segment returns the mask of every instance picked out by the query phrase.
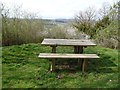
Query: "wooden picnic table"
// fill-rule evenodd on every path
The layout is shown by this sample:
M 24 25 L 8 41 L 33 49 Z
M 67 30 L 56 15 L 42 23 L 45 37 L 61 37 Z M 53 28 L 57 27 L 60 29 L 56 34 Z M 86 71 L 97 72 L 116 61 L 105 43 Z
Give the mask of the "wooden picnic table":
M 83 48 L 89 46 L 95 46 L 96 45 L 93 41 L 84 39 L 49 39 L 47 38 L 43 40 L 41 44 L 42 45 L 51 46 L 52 48 L 52 53 L 56 53 L 56 47 L 59 46 L 73 46 L 74 48 L 74 53 L 77 54 L 82 54 L 83 52 Z M 82 68 L 83 61 L 82 58 L 80 61 L 78 58 L 78 62 Z M 55 68 L 55 61 L 53 58 L 52 63 L 53 66 L 52 67 L 54 66 Z
M 41 44 L 44 45 L 51 46 L 52 48 L 52 52 L 55 53 L 56 51 L 56 47 L 59 46 L 73 46 L 74 48 L 74 52 L 77 53 L 83 53 L 83 47 L 92 46 L 93 46 L 97 45 L 90 40 L 80 39 L 44 39 Z

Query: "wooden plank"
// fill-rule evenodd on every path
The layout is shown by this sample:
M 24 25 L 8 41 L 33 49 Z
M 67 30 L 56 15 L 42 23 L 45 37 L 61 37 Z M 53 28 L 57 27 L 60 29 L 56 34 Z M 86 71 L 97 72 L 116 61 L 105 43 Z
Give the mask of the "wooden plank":
M 54 45 L 58 46 L 56 45 L 63 46 L 95 46 L 96 45 L 93 41 L 89 40 L 79 39 L 44 39 L 41 44 L 44 45 L 52 45 L 50 46 Z
M 58 53 L 60 54 L 56 53 L 58 54 L 54 53 L 40 53 L 38 57 L 41 58 L 98 58 L 100 57 L 95 54 L 64 54 Z

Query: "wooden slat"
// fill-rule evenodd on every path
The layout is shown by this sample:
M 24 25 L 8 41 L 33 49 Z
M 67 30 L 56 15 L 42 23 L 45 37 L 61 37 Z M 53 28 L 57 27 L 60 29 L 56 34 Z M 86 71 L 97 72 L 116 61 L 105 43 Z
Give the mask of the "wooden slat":
M 95 46 L 96 45 L 93 41 L 89 40 L 79 39 L 44 39 L 41 44 L 44 45 L 54 45 L 58 46 L 56 45 L 65 46 Z
M 58 53 L 60 54 L 56 53 L 58 54 L 54 53 L 40 53 L 38 57 L 41 58 L 98 58 L 100 57 L 95 54 L 64 54 Z

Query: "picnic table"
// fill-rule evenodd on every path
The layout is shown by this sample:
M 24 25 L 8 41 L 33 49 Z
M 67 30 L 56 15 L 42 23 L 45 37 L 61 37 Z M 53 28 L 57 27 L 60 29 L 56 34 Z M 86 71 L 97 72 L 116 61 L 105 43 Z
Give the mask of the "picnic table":
M 51 52 L 53 53 L 40 53 L 38 57 L 43 58 L 49 58 L 51 59 L 52 57 L 51 71 L 54 71 L 55 69 L 55 59 L 58 58 L 78 58 L 78 63 L 79 63 L 81 67 L 83 72 L 85 71 L 85 66 L 86 60 L 84 59 L 88 58 L 86 59 L 91 58 L 98 58 L 100 57 L 95 54 L 83 54 L 83 48 L 89 46 L 94 46 L 96 45 L 93 41 L 84 39 L 44 39 L 41 44 L 42 45 L 50 46 L 52 47 L 52 51 Z M 56 47 L 58 46 L 72 46 L 74 49 L 74 53 L 72 54 L 60 54 L 56 53 Z

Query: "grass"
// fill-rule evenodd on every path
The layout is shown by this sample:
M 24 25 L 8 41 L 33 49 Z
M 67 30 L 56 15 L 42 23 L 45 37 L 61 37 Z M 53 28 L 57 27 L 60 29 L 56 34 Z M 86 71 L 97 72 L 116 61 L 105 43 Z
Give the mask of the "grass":
M 82 74 L 78 67 L 74 71 L 66 69 L 58 70 L 54 73 L 52 73 L 48 71 L 50 61 L 46 59 L 41 59 L 37 57 L 40 52 L 51 52 L 51 48 L 46 46 L 42 46 L 39 44 L 22 44 L 24 45 L 19 45 L 9 46 L 3 47 L 2 52 L 2 84 L 3 88 L 116 88 L 119 86 L 118 83 L 118 51 L 113 49 L 105 48 L 99 46 L 93 47 L 89 47 L 84 49 L 84 53 L 94 53 L 98 54 L 101 58 L 100 59 L 92 60 L 89 62 L 88 69 L 86 73 Z M 69 52 L 69 53 L 73 52 L 73 48 L 71 47 L 58 47 L 56 51 L 62 53 Z M 62 78 L 58 78 L 59 75 Z

